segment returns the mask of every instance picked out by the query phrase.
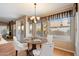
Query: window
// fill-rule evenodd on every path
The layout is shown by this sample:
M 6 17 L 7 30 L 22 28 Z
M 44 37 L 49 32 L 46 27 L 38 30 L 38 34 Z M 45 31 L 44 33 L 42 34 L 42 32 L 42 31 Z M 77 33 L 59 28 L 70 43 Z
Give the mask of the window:
M 8 32 L 7 26 L 0 26 L 1 30 L 0 28 L 0 33 L 3 34 L 9 33 Z
M 6 35 L 10 34 L 9 33 L 9 29 L 7 25 L 0 25 L 0 34 L 2 34 L 3 38 L 6 38 Z
M 32 23 L 29 23 L 29 33 L 32 34 Z
M 42 30 L 41 26 L 42 28 L 41 21 L 41 20 L 37 22 L 36 25 L 36 35 L 38 36 L 42 36 Z
M 70 40 L 70 20 L 71 18 L 69 16 L 68 18 L 56 19 L 50 19 L 49 22 L 50 26 L 49 27 L 49 33 L 53 35 L 53 38 L 59 40 L 57 39 L 66 40 Z

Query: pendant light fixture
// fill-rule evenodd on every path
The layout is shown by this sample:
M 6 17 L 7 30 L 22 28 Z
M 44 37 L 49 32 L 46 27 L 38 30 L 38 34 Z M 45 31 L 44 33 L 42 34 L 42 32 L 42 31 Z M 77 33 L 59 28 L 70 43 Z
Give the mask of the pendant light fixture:
M 40 20 L 40 17 L 37 17 L 36 12 L 36 5 L 38 4 L 34 3 L 35 11 L 35 16 L 33 16 L 29 19 L 33 20 L 34 24 L 35 23 L 39 20 Z

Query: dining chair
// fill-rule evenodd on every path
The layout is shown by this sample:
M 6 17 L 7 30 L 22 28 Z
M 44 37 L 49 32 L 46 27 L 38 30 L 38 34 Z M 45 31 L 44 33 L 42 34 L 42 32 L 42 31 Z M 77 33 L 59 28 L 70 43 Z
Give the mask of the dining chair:
M 13 37 L 13 41 L 16 51 L 16 57 L 18 55 L 18 51 L 25 50 L 27 53 L 28 48 L 27 43 L 25 44 L 24 42 L 24 44 L 19 42 L 15 36 Z
M 51 43 L 49 44 L 53 43 L 53 35 L 47 35 L 47 43 Z
M 34 56 L 53 56 L 53 45 L 52 45 L 48 43 L 44 43 L 43 45 L 42 43 L 42 47 L 38 49 L 34 49 L 32 52 Z
M 53 46 L 54 48 L 53 39 L 53 35 L 47 35 L 47 42 L 42 44 L 42 47 L 39 49 L 37 49 L 33 50 L 34 57 L 35 56 L 53 56 Z
M 40 56 L 41 50 L 41 48 L 37 49 L 34 49 L 32 52 L 34 56 Z

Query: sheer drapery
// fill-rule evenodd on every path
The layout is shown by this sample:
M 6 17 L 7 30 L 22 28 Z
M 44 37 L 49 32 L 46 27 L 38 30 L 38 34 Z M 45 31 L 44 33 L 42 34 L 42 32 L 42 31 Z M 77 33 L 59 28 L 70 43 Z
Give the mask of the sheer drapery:
M 47 25 L 45 28 L 46 29 L 47 29 L 45 32 L 48 32 L 43 35 L 47 35 L 50 31 L 50 28 L 53 28 L 54 26 L 54 28 L 63 26 L 66 27 L 67 30 L 67 27 L 71 26 L 70 25 L 70 19 L 73 15 L 73 10 L 68 10 L 63 12 L 62 12 L 51 15 L 44 17 L 41 18 L 42 22 L 42 25 L 44 22 L 45 24 L 46 25 Z M 44 26 L 43 24 L 42 28 L 43 26 L 43 33 L 44 31 Z M 45 22 L 46 20 L 47 22 L 46 23 Z M 69 28 L 69 29 L 70 29 L 71 28 Z
M 58 19 L 65 18 L 73 16 L 73 12 L 72 14 L 73 10 L 70 10 L 62 12 L 56 14 L 50 15 L 48 17 L 49 20 L 50 18 L 53 19 Z
M 75 16 L 77 11 L 77 7 L 76 4 L 73 4 L 73 6 L 72 10 L 70 10 L 59 13 L 48 16 L 47 15 L 49 25 L 48 28 L 48 34 L 49 34 L 53 35 L 54 43 L 56 44 L 53 44 L 57 47 L 58 47 L 69 50 L 74 51 L 75 47 L 74 49 L 75 45 L 74 47 L 75 43 L 74 44 L 75 40 Z

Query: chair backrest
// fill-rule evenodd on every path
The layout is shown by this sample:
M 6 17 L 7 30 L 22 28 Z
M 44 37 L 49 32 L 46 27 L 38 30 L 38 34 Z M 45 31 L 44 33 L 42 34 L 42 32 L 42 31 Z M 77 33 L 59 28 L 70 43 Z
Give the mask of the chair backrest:
M 15 48 L 22 47 L 23 47 L 23 44 L 19 42 L 15 36 L 13 38 L 14 41 L 13 41 Z
M 19 42 L 15 36 L 14 35 L 13 40 L 15 45 L 19 44 Z
M 48 43 L 52 43 L 53 39 L 53 35 L 47 35 L 47 39 Z
M 49 44 L 45 43 L 43 44 L 42 44 L 40 56 L 53 56 L 53 45 L 48 43 Z

